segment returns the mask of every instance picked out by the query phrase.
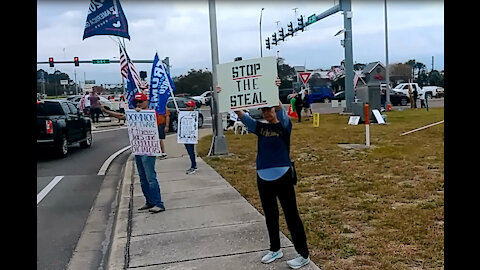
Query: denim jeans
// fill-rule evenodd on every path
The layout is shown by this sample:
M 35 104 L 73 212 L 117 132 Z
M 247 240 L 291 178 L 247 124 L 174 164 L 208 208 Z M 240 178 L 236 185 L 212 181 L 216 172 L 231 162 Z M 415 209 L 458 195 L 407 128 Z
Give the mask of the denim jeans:
M 146 199 L 146 204 L 150 205 L 154 205 L 159 207 L 164 208 L 164 204 L 161 198 L 160 187 L 157 181 L 157 177 L 155 167 L 156 156 L 135 155 L 135 159 L 140 179 L 141 187 L 143 193 Z
M 194 146 L 196 145 L 192 144 L 185 144 L 185 146 L 189 155 L 191 163 L 191 168 L 197 168 L 195 157 Z

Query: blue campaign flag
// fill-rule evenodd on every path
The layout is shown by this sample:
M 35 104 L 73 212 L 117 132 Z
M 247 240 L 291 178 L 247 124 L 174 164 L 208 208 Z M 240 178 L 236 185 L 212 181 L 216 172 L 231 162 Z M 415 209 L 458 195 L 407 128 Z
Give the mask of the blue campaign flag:
M 84 32 L 83 39 L 97 35 L 111 35 L 118 36 L 130 39 L 126 17 L 121 7 L 119 0 L 91 0 L 90 3 Z
M 166 104 L 170 95 L 174 93 L 175 87 L 173 81 L 170 76 L 167 69 L 166 65 L 159 58 L 156 52 L 154 59 L 152 67 L 150 87 L 149 96 L 149 109 L 155 109 L 159 115 L 166 114 Z
M 136 106 L 134 99 L 135 95 L 140 92 L 139 91 L 137 85 L 136 85 L 131 72 L 130 68 L 128 68 L 128 70 L 126 82 L 126 94 L 127 100 L 129 107 L 129 109 L 134 109 Z

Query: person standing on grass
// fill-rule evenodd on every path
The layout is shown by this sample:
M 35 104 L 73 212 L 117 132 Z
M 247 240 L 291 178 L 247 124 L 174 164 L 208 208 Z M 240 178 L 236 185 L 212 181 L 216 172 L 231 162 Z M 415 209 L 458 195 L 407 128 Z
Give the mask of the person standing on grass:
M 302 92 L 298 92 L 300 93 L 297 93 L 295 101 L 295 110 L 297 111 L 298 119 L 298 123 L 301 123 L 301 117 L 303 105 L 303 101 Z
M 158 213 L 166 210 L 161 197 L 160 188 L 159 184 L 157 180 L 157 175 L 155 169 L 156 156 L 140 155 L 135 155 L 135 160 L 140 180 L 141 188 L 147 202 L 137 210 L 148 210 L 152 213 Z M 148 110 L 148 99 L 146 95 L 142 93 L 139 93 L 134 96 L 134 101 L 136 105 L 135 111 Z M 122 120 L 126 120 L 126 115 L 124 114 L 107 110 L 101 105 L 101 110 L 109 115 Z M 159 116 L 157 112 L 156 115 L 157 127 L 159 124 Z
M 256 159 L 257 181 L 257 185 L 261 202 L 265 215 L 266 224 L 269 236 L 270 244 L 269 251 L 261 258 L 261 262 L 267 264 L 283 257 L 283 253 L 280 247 L 279 222 L 279 211 L 277 201 L 278 198 L 284 213 L 287 225 L 292 237 L 292 241 L 297 252 L 296 257 L 287 261 L 288 266 L 294 269 L 297 269 L 310 263 L 307 241 L 302 221 L 298 212 L 290 156 L 289 157 L 292 126 L 291 121 L 279 100 L 279 105 L 274 107 L 265 107 L 261 108 L 263 117 L 268 123 L 257 121 L 247 115 L 242 111 L 235 111 L 240 119 L 246 126 L 249 132 L 253 133 L 258 136 L 257 145 L 258 150 Z M 280 86 L 280 80 L 278 77 L 275 82 L 276 86 Z M 217 92 L 221 92 L 221 86 L 217 86 Z

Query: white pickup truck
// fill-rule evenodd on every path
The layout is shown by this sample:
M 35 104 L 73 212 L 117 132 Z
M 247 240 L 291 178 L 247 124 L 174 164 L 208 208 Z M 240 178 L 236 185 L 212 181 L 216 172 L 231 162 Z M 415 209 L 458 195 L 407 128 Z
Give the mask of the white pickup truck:
M 435 86 L 424 86 L 422 89 L 425 94 L 428 95 L 428 98 L 435 97 L 442 97 L 444 94 L 444 89 L 443 87 Z
M 408 88 L 409 83 L 402 83 L 391 89 L 394 91 L 402 93 L 408 96 L 409 95 L 408 90 L 409 86 Z M 412 91 L 417 90 L 418 95 L 419 95 L 423 94 L 423 91 L 421 87 L 416 83 L 410 83 L 410 84 Z

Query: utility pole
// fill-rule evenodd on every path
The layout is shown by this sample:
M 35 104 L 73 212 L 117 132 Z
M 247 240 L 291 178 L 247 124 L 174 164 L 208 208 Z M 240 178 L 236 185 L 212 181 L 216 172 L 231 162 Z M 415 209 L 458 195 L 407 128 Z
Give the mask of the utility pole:
M 217 30 L 216 19 L 215 0 L 209 0 L 209 12 L 210 32 L 211 46 L 212 68 L 212 95 L 213 99 L 211 103 L 213 107 L 213 132 L 214 130 L 210 152 L 211 155 L 224 155 L 228 154 L 227 144 L 225 137 L 223 133 L 222 120 L 219 112 L 218 111 L 219 104 L 218 98 L 218 94 L 216 90 L 216 86 L 218 85 L 217 72 L 217 64 L 219 64 L 218 49 Z
M 386 105 L 385 103 L 386 109 L 390 108 L 391 104 L 390 97 L 390 87 L 389 68 L 389 61 L 388 54 L 389 56 L 388 49 L 388 33 L 387 14 L 387 0 L 384 0 L 385 18 L 385 42 L 386 62 L 386 84 L 387 82 L 386 89 Z
M 353 64 L 352 26 L 352 24 L 351 0 L 340 0 L 341 9 L 343 10 L 344 17 L 345 39 L 345 89 L 346 105 L 345 112 L 352 112 L 352 104 L 354 99 L 353 82 L 354 77 Z

